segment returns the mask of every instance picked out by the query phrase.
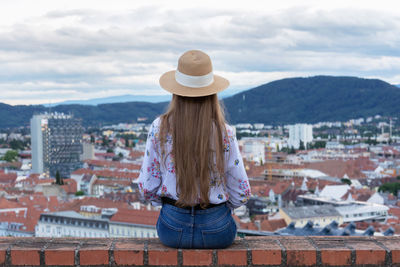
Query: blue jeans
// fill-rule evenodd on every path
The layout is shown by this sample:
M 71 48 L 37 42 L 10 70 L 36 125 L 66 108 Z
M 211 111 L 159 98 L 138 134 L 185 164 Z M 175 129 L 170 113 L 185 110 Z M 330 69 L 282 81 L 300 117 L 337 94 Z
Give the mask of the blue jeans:
M 160 241 L 165 245 L 170 247 L 179 248 L 225 248 L 232 244 L 235 238 L 237 229 L 231 214 L 231 210 L 225 205 L 227 204 L 203 210 L 193 210 L 184 209 L 168 204 L 163 204 L 157 223 L 157 231 Z

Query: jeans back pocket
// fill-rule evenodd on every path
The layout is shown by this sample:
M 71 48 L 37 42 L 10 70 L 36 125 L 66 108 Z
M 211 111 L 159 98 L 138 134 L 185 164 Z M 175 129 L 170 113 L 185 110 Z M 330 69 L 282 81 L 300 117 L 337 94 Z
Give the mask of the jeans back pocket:
M 182 228 L 176 227 L 170 224 L 165 220 L 163 218 L 161 214 L 160 215 L 157 222 L 157 231 L 160 241 L 166 246 L 177 248 L 181 247 L 181 242 L 183 230 Z
M 224 224 L 220 225 L 216 228 L 204 229 L 202 231 L 202 235 L 204 248 L 226 248 L 232 244 L 236 236 L 236 225 L 230 213 L 229 216 L 227 216 Z

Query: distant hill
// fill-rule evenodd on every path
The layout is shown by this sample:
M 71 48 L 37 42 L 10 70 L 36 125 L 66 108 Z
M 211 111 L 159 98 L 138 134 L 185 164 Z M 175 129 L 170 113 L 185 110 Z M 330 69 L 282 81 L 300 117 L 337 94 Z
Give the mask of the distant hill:
M 223 102 L 226 107 L 229 123 L 250 122 L 260 122 L 270 124 L 283 124 L 301 122 L 315 123 L 321 121 L 342 121 L 354 118 L 372 116 L 378 114 L 383 115 L 400 116 L 400 88 L 377 79 L 366 79 L 351 77 L 316 76 L 307 78 L 291 78 L 274 81 L 229 97 L 224 98 Z M 85 125 L 102 125 L 123 122 L 134 122 L 140 117 L 147 117 L 150 121 L 165 110 L 168 103 L 129 102 L 120 103 L 93 105 L 80 105 L 76 104 L 51 106 L 51 111 L 72 113 L 77 117 L 82 118 Z M 27 106 L 12 106 L 0 103 L 0 128 L 26 126 L 34 113 L 48 111 L 50 109 L 41 105 Z
M 75 104 L 82 105 L 91 105 L 108 104 L 115 103 L 138 102 L 145 102 L 156 103 L 170 101 L 171 97 L 171 95 L 156 95 L 152 96 L 140 95 L 122 95 L 118 96 L 114 96 L 102 98 L 97 98 L 85 100 L 70 100 L 52 104 L 46 104 L 43 106 L 50 107 L 48 106 L 67 105 Z
M 315 76 L 307 78 L 291 78 L 274 81 L 235 95 L 224 100 L 225 105 L 229 113 L 231 122 L 260 122 L 272 124 L 279 123 L 291 123 L 302 122 L 313 123 L 323 121 L 343 121 L 352 118 L 366 117 L 378 114 L 383 115 L 400 116 L 400 89 L 397 87 L 378 79 L 367 79 L 352 77 Z
M 69 100 L 57 103 L 43 104 L 46 107 L 52 107 L 60 105 L 70 105 L 74 104 L 83 105 L 91 105 L 108 104 L 115 103 L 138 102 L 146 102 L 155 103 L 166 102 L 171 100 L 172 96 L 170 93 L 166 95 L 124 95 L 107 97 L 101 98 L 97 98 L 85 100 Z M 225 98 L 234 95 L 230 90 L 221 92 L 218 97 Z

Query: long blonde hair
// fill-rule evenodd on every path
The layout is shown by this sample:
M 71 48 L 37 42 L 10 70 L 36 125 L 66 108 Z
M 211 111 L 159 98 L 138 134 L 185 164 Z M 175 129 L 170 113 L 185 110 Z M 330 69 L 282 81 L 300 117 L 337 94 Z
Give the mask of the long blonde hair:
M 181 206 L 192 206 L 199 202 L 203 207 L 209 204 L 210 176 L 217 173 L 221 179 L 224 175 L 224 148 L 223 137 L 226 133 L 225 120 L 223 110 L 220 106 L 217 95 L 213 95 L 201 97 L 185 97 L 174 95 L 166 113 L 161 116 L 160 135 L 160 139 L 163 157 L 165 163 L 165 145 L 167 141 L 167 135 L 172 136 L 172 150 L 171 152 L 175 169 L 178 198 L 177 204 Z

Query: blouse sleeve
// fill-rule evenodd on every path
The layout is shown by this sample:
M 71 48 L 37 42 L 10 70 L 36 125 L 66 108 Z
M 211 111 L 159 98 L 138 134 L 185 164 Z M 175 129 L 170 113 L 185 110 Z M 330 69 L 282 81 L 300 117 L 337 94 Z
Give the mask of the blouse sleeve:
M 226 184 L 229 196 L 228 204 L 233 208 L 236 208 L 246 204 L 251 195 L 251 191 L 247 175 L 240 152 L 237 140 L 235 135 L 230 131 L 231 133 L 228 132 L 228 140 L 224 141 L 225 143 L 225 151 L 229 153 L 227 161 L 227 170 L 225 174 L 226 180 Z
M 138 180 L 138 185 L 139 191 L 141 195 L 145 200 L 150 201 L 154 205 L 161 205 L 161 200 L 157 193 L 162 181 L 159 158 L 159 154 L 157 150 L 158 144 L 158 132 L 156 131 L 155 120 L 150 127 L 146 143 L 146 147 L 144 156 Z

